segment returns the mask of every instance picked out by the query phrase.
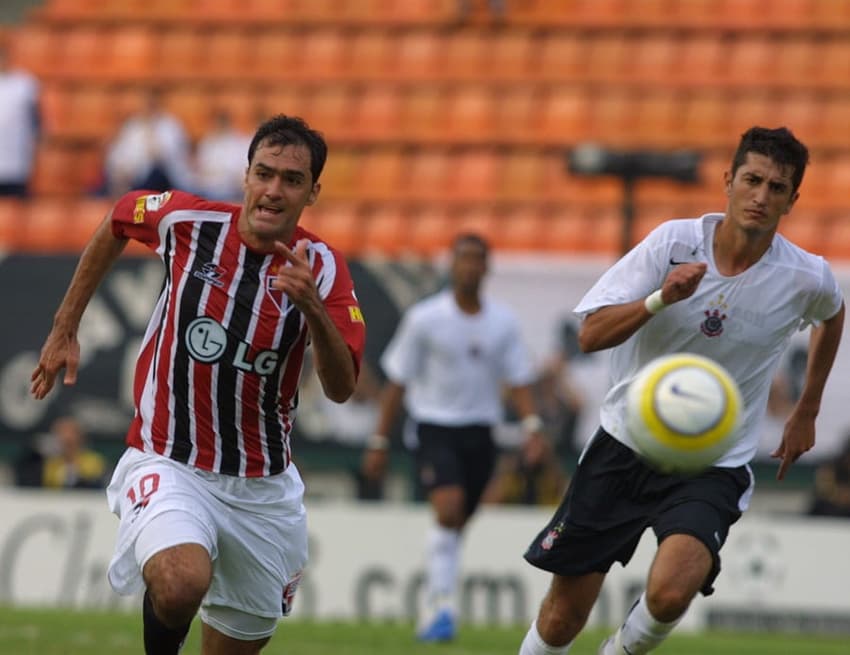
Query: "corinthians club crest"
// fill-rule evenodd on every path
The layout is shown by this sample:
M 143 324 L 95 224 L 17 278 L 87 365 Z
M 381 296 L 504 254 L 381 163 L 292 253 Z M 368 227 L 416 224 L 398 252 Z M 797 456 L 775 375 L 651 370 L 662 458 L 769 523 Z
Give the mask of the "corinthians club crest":
M 724 330 L 724 322 L 727 317 L 725 310 L 729 307 L 725 302 L 724 294 L 720 294 L 717 300 L 709 302 L 709 308 L 704 311 L 705 318 L 702 322 L 700 327 L 703 334 L 709 337 L 719 336 Z

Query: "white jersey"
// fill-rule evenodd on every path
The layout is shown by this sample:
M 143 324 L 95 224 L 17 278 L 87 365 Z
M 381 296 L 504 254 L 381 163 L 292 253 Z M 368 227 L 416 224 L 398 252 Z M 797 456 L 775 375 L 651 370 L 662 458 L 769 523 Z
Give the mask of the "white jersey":
M 712 358 L 726 367 L 739 385 L 745 406 L 739 440 L 715 465 L 733 467 L 748 463 L 755 455 L 770 388 L 782 354 L 794 332 L 832 317 L 840 310 L 843 296 L 825 259 L 802 250 L 777 233 L 764 256 L 746 271 L 734 276 L 722 276 L 715 266 L 712 246 L 715 227 L 723 220 L 724 214 L 707 214 L 700 218 L 672 220 L 662 224 L 604 274 L 578 304 L 574 311 L 582 319 L 599 308 L 635 301 L 660 288 L 673 266 L 685 262 L 707 262 L 707 271 L 693 296 L 665 308 L 622 344 L 611 349 L 611 385 L 599 412 L 602 427 L 623 444 L 636 448 L 625 428 L 626 388 L 638 370 L 653 358 L 672 352 L 693 352 Z
M 405 403 L 408 413 L 415 421 L 447 426 L 459 426 L 477 424 L 496 425 L 502 418 L 501 385 L 519 386 L 532 383 L 536 375 L 529 352 L 523 342 L 518 320 L 507 307 L 490 300 L 483 301 L 481 310 L 475 315 L 464 313 L 458 306 L 451 290 L 446 290 L 414 304 L 404 316 L 393 338 L 382 355 L 381 364 L 390 381 L 406 386 Z

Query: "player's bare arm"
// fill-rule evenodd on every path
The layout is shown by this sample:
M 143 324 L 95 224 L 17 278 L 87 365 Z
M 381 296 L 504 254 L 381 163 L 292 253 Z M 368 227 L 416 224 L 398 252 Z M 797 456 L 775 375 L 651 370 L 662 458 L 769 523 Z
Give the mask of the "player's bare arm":
M 583 352 L 592 352 L 617 346 L 625 341 L 652 318 L 654 314 L 647 309 L 645 298 L 627 303 L 603 307 L 586 317 L 581 326 L 579 334 L 579 346 Z M 660 290 L 660 298 L 663 305 L 669 305 L 689 297 L 695 292 L 707 269 L 705 262 L 688 262 L 674 267 L 667 276 Z
M 280 268 L 276 279 L 273 283 L 274 288 L 284 292 L 292 303 L 303 313 L 307 322 L 314 353 L 314 360 L 316 371 L 326 396 L 333 401 L 341 403 L 346 401 L 354 391 L 356 383 L 356 368 L 351 352 L 328 314 L 319 294 L 308 259 L 307 248 L 307 241 L 301 239 L 296 245 L 294 251 L 281 242 L 276 242 L 275 246 L 278 252 L 287 259 L 289 265 Z
M 42 348 L 38 363 L 31 376 L 31 393 L 37 399 L 43 399 L 52 389 L 59 370 L 65 369 L 64 384 L 75 385 L 80 357 L 80 350 L 77 333 L 84 311 L 101 281 L 125 247 L 126 240 L 116 238 L 111 231 L 111 211 L 98 228 L 82 254 L 66 293 L 55 315 L 53 325 Z
M 811 330 L 807 367 L 804 385 L 800 396 L 785 425 L 781 441 L 777 449 L 771 453 L 772 457 L 781 459 L 777 475 L 777 480 L 782 480 L 790 466 L 801 456 L 815 445 L 815 420 L 819 412 L 823 391 L 837 352 L 843 329 L 845 309 L 843 305 L 837 314 Z

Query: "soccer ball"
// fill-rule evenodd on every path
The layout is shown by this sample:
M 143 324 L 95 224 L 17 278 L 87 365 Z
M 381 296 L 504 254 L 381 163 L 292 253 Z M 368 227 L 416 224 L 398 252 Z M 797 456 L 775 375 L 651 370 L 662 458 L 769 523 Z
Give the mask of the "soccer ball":
M 627 392 L 626 426 L 640 454 L 660 471 L 672 473 L 695 473 L 712 465 L 734 442 L 742 408 L 742 400 L 737 384 L 725 368 L 707 357 L 689 353 L 677 353 L 657 358 L 645 365 L 631 382 Z

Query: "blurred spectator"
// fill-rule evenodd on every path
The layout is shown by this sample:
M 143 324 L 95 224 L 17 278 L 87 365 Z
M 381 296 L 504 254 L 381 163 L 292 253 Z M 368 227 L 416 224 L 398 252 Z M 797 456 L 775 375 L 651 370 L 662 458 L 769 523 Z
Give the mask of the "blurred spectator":
M 48 452 L 44 460 L 42 486 L 48 488 L 100 488 L 106 485 L 107 466 L 103 456 L 86 447 L 85 436 L 79 423 L 74 417 L 64 416 L 55 420 L 51 427 L 51 441 L 48 446 Z
M 161 91 L 153 89 L 148 94 L 140 110 L 128 118 L 119 129 L 117 135 L 109 145 L 106 154 L 106 192 L 114 198 L 132 189 L 147 189 L 155 191 L 165 191 L 171 189 L 194 191 L 189 140 L 181 122 L 164 108 Z
M 14 70 L 9 66 L 7 45 L 0 42 L 0 125 L 0 196 L 11 196 L 24 197 L 28 195 L 28 187 L 33 170 L 40 125 L 38 104 L 39 100 L 39 84 L 33 76 L 21 70 Z
M 246 155 L 252 136 L 237 129 L 229 112 L 224 109 L 218 109 L 213 114 L 213 128 L 199 140 L 195 155 L 198 192 L 211 200 L 235 201 L 241 199 L 243 191 L 243 183 L 247 166 Z
M 850 434 L 848 434 L 841 450 L 834 460 L 821 464 L 816 470 L 814 499 L 808 514 L 816 516 L 850 517 Z
M 501 454 L 495 474 L 484 494 L 483 501 L 487 503 L 519 504 L 528 505 L 558 505 L 566 488 L 567 478 L 554 453 L 551 443 L 547 440 L 540 439 L 526 442 L 520 450 Z

